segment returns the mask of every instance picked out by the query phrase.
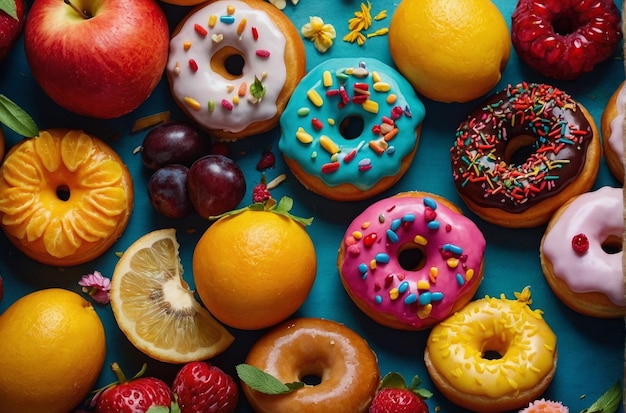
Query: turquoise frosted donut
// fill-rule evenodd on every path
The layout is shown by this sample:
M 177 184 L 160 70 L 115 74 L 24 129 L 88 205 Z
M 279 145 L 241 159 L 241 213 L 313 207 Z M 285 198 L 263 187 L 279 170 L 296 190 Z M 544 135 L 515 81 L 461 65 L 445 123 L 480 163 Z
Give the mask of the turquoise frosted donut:
M 412 161 L 418 145 L 420 128 L 425 115 L 424 106 L 407 80 L 393 68 L 375 59 L 367 58 L 338 58 L 328 60 L 314 68 L 305 76 L 297 87 L 280 119 L 281 133 L 279 148 L 287 164 L 294 175 L 308 189 L 328 198 L 338 200 L 359 200 L 368 198 L 381 192 L 395 184 L 406 171 Z

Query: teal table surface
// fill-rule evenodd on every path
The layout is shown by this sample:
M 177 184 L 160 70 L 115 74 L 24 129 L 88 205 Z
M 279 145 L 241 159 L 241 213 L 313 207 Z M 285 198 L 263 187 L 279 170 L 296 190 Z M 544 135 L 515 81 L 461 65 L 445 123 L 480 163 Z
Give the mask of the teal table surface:
M 377 354 L 381 372 L 398 371 L 408 378 L 418 374 L 435 395 L 427 402 L 432 412 L 438 406 L 443 413 L 464 411 L 447 401 L 431 382 L 424 364 L 423 355 L 429 330 L 413 332 L 399 331 L 378 325 L 362 314 L 348 297 L 341 284 L 336 265 L 337 251 L 347 225 L 374 201 L 407 190 L 430 191 L 454 201 L 480 227 L 487 241 L 484 278 L 475 297 L 505 295 L 510 298 L 526 286 L 531 287 L 534 308 L 542 309 L 547 322 L 557 334 L 559 357 L 556 375 L 543 397 L 564 402 L 575 413 L 587 407 L 603 392 L 624 377 L 624 321 L 620 319 L 596 319 L 575 313 L 557 299 L 544 279 L 539 261 L 539 245 L 545 226 L 529 229 L 506 229 L 486 223 L 467 209 L 456 192 L 450 170 L 449 150 L 458 125 L 480 100 L 461 104 L 446 104 L 423 99 L 426 109 L 420 144 L 410 169 L 395 186 L 374 198 L 357 202 L 339 202 L 327 200 L 308 191 L 293 177 L 279 155 L 275 168 L 267 171 L 268 179 L 285 172 L 288 178 L 272 192 L 275 198 L 287 195 L 294 198 L 294 214 L 314 218 L 313 224 L 307 228 L 316 248 L 318 267 L 317 277 L 310 295 L 294 316 L 323 317 L 344 323 L 364 337 Z M 110 250 L 91 262 L 74 267 L 59 268 L 42 265 L 26 258 L 0 234 L 0 271 L 5 283 L 5 297 L 0 303 L 0 313 L 20 297 L 32 291 L 50 287 L 61 287 L 80 292 L 77 282 L 82 275 L 98 270 L 110 278 L 120 253 L 143 234 L 158 228 L 176 227 L 185 279 L 193 288 L 191 261 L 195 244 L 210 223 L 195 216 L 177 220 L 160 217 L 149 203 L 146 184 L 149 174 L 136 151 L 147 131 L 131 133 L 131 127 L 138 118 L 169 109 L 174 120 L 186 120 L 185 116 L 171 98 L 168 82 L 164 77 L 151 96 L 132 114 L 113 120 L 100 120 L 76 116 L 57 106 L 36 84 L 24 56 L 21 38 L 14 50 L 0 65 L 0 93 L 7 95 L 30 113 L 40 128 L 62 127 L 82 128 L 103 138 L 119 153 L 131 171 L 135 186 L 135 206 L 127 229 Z M 317 52 L 310 41 L 305 39 L 307 70 L 332 57 L 374 57 L 393 66 L 386 36 L 371 37 L 361 46 L 341 40 L 348 31 L 348 20 L 361 5 L 357 0 L 322 1 L 302 0 L 295 6 L 288 1 L 284 11 L 299 30 L 314 15 L 335 26 L 338 35 L 334 45 L 324 54 Z M 510 60 L 496 91 L 511 83 L 522 81 L 550 83 L 565 90 L 586 106 L 598 124 L 608 99 L 625 78 L 621 49 L 592 72 L 574 81 L 555 81 L 543 77 L 522 63 L 512 48 Z M 116 360 L 128 374 L 139 370 L 144 362 L 148 364 L 147 374 L 156 376 L 170 383 L 180 367 L 155 361 L 134 348 L 118 328 L 109 305 L 95 305 L 106 328 L 107 351 L 105 365 L 95 386 L 100 387 L 115 380 L 107 365 Z M 261 178 L 254 165 L 269 146 L 278 154 L 278 129 L 231 144 L 231 155 L 243 169 L 247 182 L 247 193 L 241 205 L 250 203 L 253 185 Z M 234 365 L 243 362 L 249 348 L 264 331 L 232 331 L 236 342 L 224 352 L 210 361 L 234 376 Z M 390 16 L 375 23 L 375 28 L 388 27 L 398 0 L 371 0 L 373 14 L 385 8 Z M 619 187 L 620 183 L 612 176 L 603 157 L 594 189 L 607 185 Z M 191 8 L 162 4 L 172 29 Z M 496 4 L 509 24 L 515 5 L 514 0 L 497 0 Z M 5 128 L 8 148 L 20 139 L 16 134 Z M 251 412 L 242 394 L 237 412 Z

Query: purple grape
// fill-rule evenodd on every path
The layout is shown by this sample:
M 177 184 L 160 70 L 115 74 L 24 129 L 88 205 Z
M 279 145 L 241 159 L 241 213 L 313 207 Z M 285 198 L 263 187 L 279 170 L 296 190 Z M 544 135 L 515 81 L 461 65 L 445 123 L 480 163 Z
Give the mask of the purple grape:
M 155 170 L 168 164 L 181 164 L 189 167 L 193 162 L 201 157 L 210 153 L 211 147 L 209 138 L 192 125 L 187 123 L 175 121 L 171 121 L 155 127 L 148 132 L 144 138 L 141 153 L 143 164 L 150 169 Z
M 211 216 L 218 215 L 236 208 L 243 198 L 246 190 L 246 182 L 243 172 L 233 160 L 222 155 L 207 155 L 194 162 L 190 168 L 187 178 L 187 186 L 191 202 L 199 215 L 207 220 Z
M 150 176 L 148 183 L 148 195 L 151 203 L 155 210 L 166 217 L 175 218 L 181 218 L 190 214 L 194 211 L 187 190 L 186 182 L 189 169 L 186 166 L 178 164 L 169 164 L 158 169 Z

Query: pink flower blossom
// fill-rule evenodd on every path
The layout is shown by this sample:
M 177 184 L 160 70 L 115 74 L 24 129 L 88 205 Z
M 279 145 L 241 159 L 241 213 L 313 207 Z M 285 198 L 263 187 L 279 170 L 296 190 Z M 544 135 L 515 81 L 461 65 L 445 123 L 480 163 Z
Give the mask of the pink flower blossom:
M 567 407 L 563 406 L 561 402 L 556 402 L 548 400 L 542 399 L 530 403 L 529 406 L 519 411 L 519 413 L 569 413 L 569 409 Z
M 82 287 L 82 291 L 92 297 L 93 300 L 101 304 L 107 304 L 110 299 L 109 293 L 110 291 L 110 279 L 105 277 L 98 271 L 94 271 L 93 274 L 84 275 L 78 283 Z

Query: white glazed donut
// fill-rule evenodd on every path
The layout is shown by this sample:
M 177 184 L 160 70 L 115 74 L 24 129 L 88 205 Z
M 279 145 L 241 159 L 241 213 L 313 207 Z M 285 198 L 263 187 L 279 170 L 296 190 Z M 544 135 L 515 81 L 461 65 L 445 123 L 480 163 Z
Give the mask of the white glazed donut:
M 279 117 L 293 90 L 304 74 L 306 65 L 304 46 L 297 30 L 286 16 L 273 6 L 262 1 L 244 0 L 218 0 L 203 4 L 193 9 L 174 31 L 170 44 L 170 52 L 166 71 L 173 97 L 185 113 L 197 123 L 218 139 L 232 140 L 269 130 L 277 125 Z M 289 71 L 285 65 L 289 61 Z
M 574 198 L 560 208 L 551 220 L 543 237 L 540 252 L 542 267 L 546 279 L 556 295 L 569 307 L 582 314 L 598 317 L 623 317 L 626 309 L 625 303 L 622 264 L 623 253 L 621 249 L 624 227 L 622 189 L 605 186 L 595 191 L 586 193 Z

